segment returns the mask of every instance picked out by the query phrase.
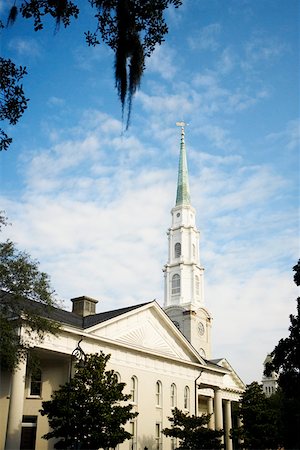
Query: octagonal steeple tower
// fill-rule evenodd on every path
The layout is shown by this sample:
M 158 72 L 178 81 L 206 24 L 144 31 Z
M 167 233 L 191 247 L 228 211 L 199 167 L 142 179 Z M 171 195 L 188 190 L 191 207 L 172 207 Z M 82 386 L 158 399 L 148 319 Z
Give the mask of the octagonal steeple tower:
M 176 201 L 175 206 L 171 209 L 172 223 L 167 233 L 169 242 L 168 260 L 163 270 L 165 279 L 164 308 L 166 312 L 186 337 L 199 352 L 202 356 L 210 358 L 210 339 L 211 317 L 204 305 L 204 269 L 200 264 L 199 232 L 196 227 L 196 210 L 191 206 L 189 183 L 188 168 L 185 141 L 185 122 L 175 124 L 181 127 L 181 136 Z

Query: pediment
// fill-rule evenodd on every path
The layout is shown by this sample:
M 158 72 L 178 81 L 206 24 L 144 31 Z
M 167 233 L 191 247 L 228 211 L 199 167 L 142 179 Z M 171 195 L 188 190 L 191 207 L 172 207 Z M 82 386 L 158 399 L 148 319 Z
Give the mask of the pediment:
M 94 335 L 118 342 L 123 346 L 156 354 L 182 360 L 200 363 L 204 363 L 197 353 L 156 302 L 152 302 L 147 305 L 130 312 L 96 325 L 85 331 Z
M 229 374 L 228 372 L 223 378 L 224 388 L 230 391 L 231 390 L 242 390 L 242 392 L 245 388 L 245 385 L 236 372 L 230 364 L 225 358 L 222 358 L 218 360 L 217 365 L 218 365 L 228 370 Z

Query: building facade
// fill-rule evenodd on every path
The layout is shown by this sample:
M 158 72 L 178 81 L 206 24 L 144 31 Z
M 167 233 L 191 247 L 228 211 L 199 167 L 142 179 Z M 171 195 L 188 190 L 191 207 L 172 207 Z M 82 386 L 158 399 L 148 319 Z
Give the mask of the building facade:
M 264 375 L 263 373 L 262 384 L 262 388 L 264 393 L 266 397 L 269 397 L 277 391 L 278 385 L 278 377 L 279 379 L 278 373 L 274 372 L 273 370 L 269 376 Z M 272 357 L 269 353 L 263 362 L 264 372 L 266 368 L 266 364 L 271 362 L 272 361 Z
M 132 395 L 131 402 L 138 416 L 127 424 L 127 430 L 132 433 L 132 439 L 118 446 L 120 450 L 171 450 L 176 448 L 176 441 L 164 436 L 161 431 L 170 425 L 169 419 L 175 406 L 184 411 L 197 415 L 208 412 L 212 414 L 209 427 L 225 430 L 224 443 L 226 450 L 232 450 L 233 446 L 229 433 L 232 425 L 232 405 L 238 402 L 245 385 L 225 358 L 212 359 L 211 338 L 211 316 L 204 304 L 203 269 L 200 264 L 199 247 L 199 233 L 196 227 L 195 212 L 190 203 L 184 129 L 182 125 L 176 206 L 172 209 L 172 223 L 168 232 L 169 242 L 168 260 L 164 268 L 165 286 L 164 309 L 155 301 L 96 314 L 96 300 L 84 296 L 72 299 L 72 312 L 53 309 L 53 316 L 62 326 L 57 336 L 48 336 L 42 341 L 31 337 L 34 350 L 40 358 L 40 371 L 31 374 L 26 360 L 21 361 L 14 374 L 1 373 L 1 397 L 0 401 L 1 421 L 0 448 L 7 450 L 26 449 L 53 450 L 55 441 L 41 439 L 49 429 L 47 418 L 40 415 L 41 401 L 50 399 L 52 392 L 69 379 L 72 363 L 71 356 L 79 341 L 85 353 L 103 352 L 111 355 L 107 368 L 117 371 L 120 381 L 126 383 L 125 392 Z M 21 328 L 20 333 L 27 331 Z

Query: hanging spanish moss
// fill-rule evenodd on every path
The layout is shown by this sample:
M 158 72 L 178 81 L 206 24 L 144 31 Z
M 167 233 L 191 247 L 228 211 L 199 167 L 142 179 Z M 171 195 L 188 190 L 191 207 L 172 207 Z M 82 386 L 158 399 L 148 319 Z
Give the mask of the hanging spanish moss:
M 7 26 L 14 24 L 16 20 L 18 12 L 18 9 L 16 5 L 14 4 L 11 8 L 8 17 L 7 22 Z
M 183 0 L 87 0 L 93 9 L 96 26 L 94 31 L 87 30 L 84 34 L 88 45 L 92 46 L 99 45 L 102 41 L 112 49 L 115 55 L 115 84 L 122 107 L 122 121 L 124 117 L 124 113 L 127 106 L 126 130 L 129 127 L 133 97 L 140 85 L 145 66 L 145 58 L 150 56 L 158 45 L 164 41 L 164 36 L 169 31 L 162 14 L 170 4 L 176 8 L 180 6 Z M 77 19 L 80 11 L 77 3 L 82 8 L 82 2 L 74 0 L 15 0 L 13 5 L 10 9 L 7 21 L 7 26 L 14 24 L 19 13 L 25 19 L 33 20 L 34 31 L 38 31 L 43 29 L 46 16 L 51 17 L 55 22 L 55 31 L 58 31 L 61 24 L 65 27 L 69 26 L 72 19 Z M 0 128 L 0 150 L 2 145 L 7 148 L 11 141 Z M 11 116 L 11 106 L 7 104 L 7 114 L 4 118 L 9 120 Z M 0 29 L 5 27 L 0 19 Z M 7 63 L 12 62 L 7 59 Z
M 101 35 L 102 40 L 112 48 L 115 53 L 115 82 L 119 98 L 121 102 L 123 120 L 126 106 L 127 108 L 126 129 L 129 128 L 133 97 L 140 85 L 142 76 L 145 68 L 145 58 L 150 56 L 154 50 L 156 46 L 161 44 L 168 29 L 163 17 L 164 10 L 172 3 L 176 8 L 182 4 L 182 0 L 89 0 L 92 6 L 99 10 L 95 17 L 98 19 L 98 25 L 95 32 L 85 32 L 87 43 L 90 45 L 96 45 L 100 43 L 98 36 Z
M 118 31 L 117 40 L 117 45 L 115 57 L 115 81 L 122 107 L 122 118 L 124 115 L 124 110 L 127 99 L 128 110 L 126 124 L 126 129 L 128 129 L 132 105 L 132 98 L 140 84 L 144 68 L 144 52 L 143 47 L 140 41 L 139 34 L 136 29 L 134 13 L 132 9 L 130 10 L 128 0 L 119 0 L 117 8 L 117 27 Z

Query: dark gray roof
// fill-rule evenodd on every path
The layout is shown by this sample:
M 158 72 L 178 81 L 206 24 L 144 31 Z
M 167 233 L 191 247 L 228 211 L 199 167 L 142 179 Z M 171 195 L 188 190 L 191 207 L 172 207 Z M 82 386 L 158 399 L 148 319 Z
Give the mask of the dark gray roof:
M 108 311 L 84 317 L 82 317 L 72 312 L 58 308 L 49 306 L 35 301 L 24 298 L 18 298 L 18 302 L 20 311 L 23 309 L 35 311 L 34 313 L 53 320 L 62 324 L 67 324 L 78 328 L 85 329 L 89 328 L 95 325 L 132 311 L 152 302 L 147 302 L 131 306 Z M 14 295 L 2 292 L 0 294 L 0 301 L 7 304 L 15 300 Z M 14 308 L 14 314 L 16 311 Z
M 106 321 L 118 316 L 122 315 L 139 308 L 147 304 L 152 303 L 153 302 L 147 302 L 140 304 L 122 308 L 118 309 L 87 316 L 83 319 L 83 328 L 88 328 L 95 325 Z

